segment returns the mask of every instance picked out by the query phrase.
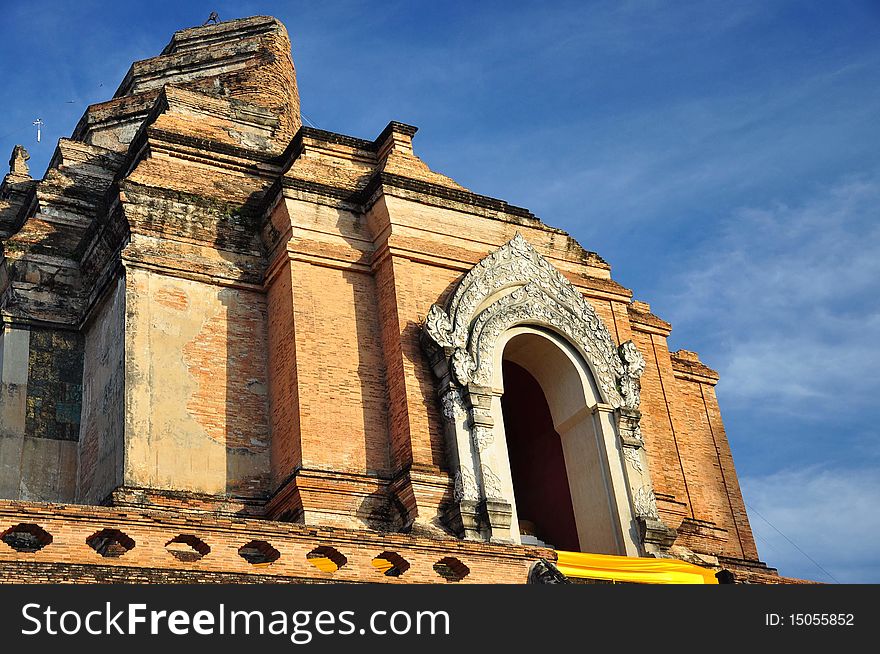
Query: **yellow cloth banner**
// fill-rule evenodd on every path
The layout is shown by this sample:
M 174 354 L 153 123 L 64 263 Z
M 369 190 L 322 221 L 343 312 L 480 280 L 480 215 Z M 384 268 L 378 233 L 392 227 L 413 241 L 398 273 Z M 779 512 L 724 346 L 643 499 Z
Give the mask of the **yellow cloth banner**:
M 558 559 L 556 564 L 560 571 L 568 577 L 606 580 L 618 582 L 663 584 L 717 584 L 716 571 L 674 559 L 643 558 L 561 551 L 557 551 Z

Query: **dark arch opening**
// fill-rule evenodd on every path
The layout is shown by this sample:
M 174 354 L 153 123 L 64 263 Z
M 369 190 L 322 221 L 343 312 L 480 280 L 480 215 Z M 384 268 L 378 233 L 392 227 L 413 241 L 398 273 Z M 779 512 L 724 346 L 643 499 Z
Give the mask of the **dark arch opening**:
M 555 429 L 547 400 L 539 383 L 529 372 L 517 364 L 504 360 L 502 364 L 504 391 L 501 401 L 515 499 L 521 534 L 526 537 L 530 535 L 559 550 L 580 551 L 578 536 L 561 439 Z

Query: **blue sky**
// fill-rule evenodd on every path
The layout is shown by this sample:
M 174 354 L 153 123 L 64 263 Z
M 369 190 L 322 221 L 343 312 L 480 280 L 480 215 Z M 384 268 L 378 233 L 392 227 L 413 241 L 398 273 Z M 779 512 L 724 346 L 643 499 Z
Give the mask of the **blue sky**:
M 875 1 L 607 2 L 156 2 L 4 2 L 0 6 L 0 156 L 20 142 L 30 149 L 33 173 L 42 175 L 58 137 L 69 135 L 87 104 L 110 98 L 132 61 L 157 55 L 175 30 L 201 24 L 213 9 L 224 19 L 256 14 L 273 14 L 284 21 L 291 35 L 304 113 L 317 127 L 371 139 L 392 119 L 417 125 L 416 150 L 429 165 L 477 192 L 527 207 L 550 225 L 561 227 L 612 263 L 614 276 L 674 326 L 670 347 L 693 349 L 723 376 L 717 391 L 762 559 L 791 576 L 832 580 L 766 522 L 766 518 L 839 581 L 880 581 L 880 408 L 880 301 L 880 4 Z M 36 144 L 32 120 L 44 119 L 43 143 Z

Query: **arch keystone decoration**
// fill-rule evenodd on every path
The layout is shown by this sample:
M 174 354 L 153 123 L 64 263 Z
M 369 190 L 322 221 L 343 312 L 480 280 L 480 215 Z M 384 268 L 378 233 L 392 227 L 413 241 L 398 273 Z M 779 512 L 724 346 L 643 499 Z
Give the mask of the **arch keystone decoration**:
M 621 539 L 636 533 L 637 546 L 620 546 L 627 553 L 653 553 L 667 548 L 675 534 L 658 519 L 639 425 L 640 377 L 645 368 L 644 359 L 632 340 L 616 346 L 607 327 L 584 296 L 519 233 L 475 265 L 459 282 L 445 307 L 431 305 L 423 325 L 422 341 L 438 381 L 437 390 L 446 432 L 455 485 L 452 505 L 445 517 L 448 526 L 459 535 L 469 539 L 518 543 L 519 529 L 511 526 L 514 503 L 511 489 L 506 493 L 498 474 L 507 461 L 493 450 L 505 433 L 491 407 L 500 396 L 500 350 L 511 331 L 526 327 L 561 338 L 585 365 L 599 399 L 593 410 L 611 411 L 614 420 L 599 421 L 611 446 L 606 448 L 610 466 L 617 466 L 626 482 L 614 490 L 619 505 L 626 508 L 620 512 Z

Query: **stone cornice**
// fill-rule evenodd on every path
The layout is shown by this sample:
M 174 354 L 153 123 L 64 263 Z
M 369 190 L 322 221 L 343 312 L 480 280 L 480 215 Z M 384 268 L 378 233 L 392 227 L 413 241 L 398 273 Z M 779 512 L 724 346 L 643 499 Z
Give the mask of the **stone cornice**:
M 212 154 L 224 155 L 228 158 L 224 167 L 232 166 L 249 174 L 274 179 L 281 171 L 280 164 L 284 157 L 275 152 L 243 147 L 210 139 L 192 136 L 160 128 L 153 125 L 154 117 L 148 116 L 144 124 L 130 144 L 129 153 L 126 163 L 120 170 L 119 180 L 127 175 L 154 150 L 167 150 L 186 158 L 196 158 L 217 166 L 220 162 Z M 183 146 L 182 148 L 166 147 L 168 146 Z
M 228 42 L 231 38 L 229 33 L 235 33 L 235 38 L 240 38 L 269 31 L 286 31 L 284 26 L 277 18 L 270 16 L 252 16 L 244 18 L 223 21 L 218 23 L 196 26 L 176 31 L 168 44 L 161 52 L 160 56 L 210 47 L 217 43 Z
M 151 186 L 125 179 L 120 185 L 120 191 L 125 202 L 127 193 L 135 193 L 153 197 L 206 208 L 213 210 L 219 213 L 246 215 L 252 217 L 260 215 L 259 208 L 262 202 L 262 198 L 254 199 L 244 203 L 238 202 L 232 202 L 193 193 L 159 187 Z
M 632 327 L 637 331 L 656 334 L 666 337 L 671 333 L 672 328 L 671 324 L 654 315 L 650 310 L 650 306 L 642 302 L 634 301 L 628 307 L 628 314 Z
M 569 275 L 566 277 L 580 290 L 591 296 L 598 294 L 610 300 L 617 301 L 629 302 L 632 295 L 632 291 L 611 279 L 605 279 L 581 274 L 577 275 Z
M 360 195 L 361 201 L 367 211 L 374 195 L 380 189 L 389 188 L 410 191 L 422 197 L 449 200 L 459 205 L 483 208 L 511 217 L 512 222 L 544 227 L 549 231 L 564 233 L 560 230 L 543 225 L 539 219 L 527 209 L 511 205 L 505 201 L 463 190 L 443 186 L 390 173 L 380 172 L 373 175 Z
M 719 376 L 718 372 L 708 367 L 700 361 L 697 353 L 686 350 L 680 350 L 670 353 L 671 360 L 674 373 L 677 378 L 708 384 L 714 386 L 719 381 Z
M 286 151 L 295 152 L 298 145 L 303 143 L 304 139 L 311 139 L 326 143 L 344 145 L 359 150 L 374 152 L 378 150 L 378 146 L 376 142 L 306 126 L 302 126 Z
M 256 174 L 274 178 L 280 171 L 277 154 L 260 150 L 246 148 L 210 139 L 195 137 L 151 126 L 146 130 L 144 142 L 148 142 L 154 147 L 165 144 L 184 146 L 195 151 L 199 158 L 214 165 L 220 164 L 215 157 L 205 156 L 207 154 L 221 154 L 234 157 L 238 168 L 247 169 L 250 174 Z M 256 168 L 255 164 L 265 164 L 260 168 Z
M 114 98 L 105 102 L 97 103 L 88 106 L 73 131 L 71 139 L 79 141 L 85 141 L 92 130 L 97 126 L 103 126 L 139 120 L 143 121 L 153 108 L 160 90 L 153 89 L 145 92 Z
M 412 138 L 418 131 L 418 127 L 395 121 L 390 121 L 377 138 L 375 139 L 374 144 L 379 151 L 386 142 L 395 135 L 403 136 L 410 143 Z
M 3 241 L 11 237 L 20 229 L 27 217 L 33 210 L 36 201 L 36 188 L 39 180 L 34 180 L 23 189 L 23 194 L 16 200 L 0 200 L 0 247 Z M 2 249 L 0 249 L 0 259 L 2 259 Z

